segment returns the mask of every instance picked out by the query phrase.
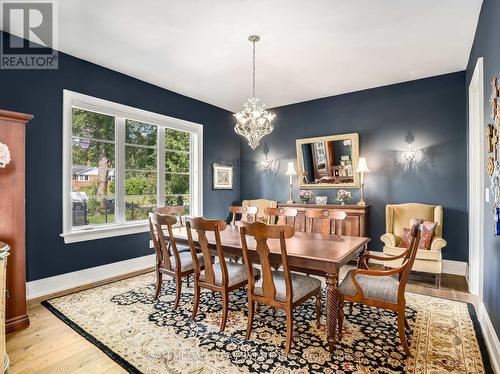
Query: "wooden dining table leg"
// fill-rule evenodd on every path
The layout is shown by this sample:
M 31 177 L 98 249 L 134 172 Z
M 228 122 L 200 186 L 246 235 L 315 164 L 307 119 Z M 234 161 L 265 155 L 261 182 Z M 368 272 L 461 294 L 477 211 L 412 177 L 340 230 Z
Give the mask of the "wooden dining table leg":
M 334 345 L 336 342 L 336 335 L 338 323 L 338 315 L 340 307 L 340 303 L 338 291 L 337 287 L 338 283 L 338 274 L 326 274 L 326 326 L 329 350 L 333 352 Z

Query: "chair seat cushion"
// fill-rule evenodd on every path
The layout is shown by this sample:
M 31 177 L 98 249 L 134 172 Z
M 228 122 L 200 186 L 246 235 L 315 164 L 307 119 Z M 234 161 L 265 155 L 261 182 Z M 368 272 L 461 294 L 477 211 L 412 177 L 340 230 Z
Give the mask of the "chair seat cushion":
M 398 294 L 399 281 L 392 277 L 387 276 L 356 275 L 356 280 L 360 286 L 363 292 L 363 298 L 372 299 L 394 303 L 398 302 L 397 292 Z M 341 294 L 353 296 L 357 293 L 356 287 L 352 281 L 352 275 L 353 270 L 349 270 L 339 287 L 339 291 Z
M 242 282 L 248 279 L 247 272 L 245 265 L 240 263 L 225 261 L 226 265 L 228 274 L 228 286 L 230 287 L 234 285 Z M 215 284 L 221 287 L 222 283 L 222 271 L 220 263 L 218 262 L 213 264 L 213 268 L 215 277 Z M 205 281 L 205 272 L 204 270 L 200 272 L 199 280 Z M 260 269 L 253 268 L 254 274 L 256 278 L 260 276 Z
M 181 264 L 181 268 L 180 271 L 182 272 L 190 270 L 192 270 L 194 266 L 193 265 L 193 260 L 190 252 L 180 252 L 179 255 Z M 177 270 L 176 261 L 175 256 L 170 256 L 170 260 L 172 268 L 172 270 Z M 197 254 L 201 267 L 203 264 L 203 255 L 201 254 Z
M 321 288 L 321 281 L 313 277 L 310 277 L 300 274 L 291 273 L 293 296 L 293 303 L 313 291 Z M 273 271 L 273 279 L 275 287 L 275 300 L 284 302 L 286 299 L 286 294 L 285 273 L 282 271 Z M 254 293 L 258 295 L 263 295 L 262 284 L 262 278 L 255 285 Z
M 434 250 L 434 251 L 423 249 L 419 249 L 417 250 L 416 259 L 418 260 L 422 260 L 441 261 L 442 259 L 442 255 L 441 251 L 438 251 Z M 400 254 L 407 249 L 404 248 L 398 247 L 389 247 L 385 246 L 383 251 L 385 254 L 395 256 Z
M 177 244 L 176 246 L 179 253 L 186 252 L 190 252 L 190 250 L 189 246 L 185 245 L 181 245 Z

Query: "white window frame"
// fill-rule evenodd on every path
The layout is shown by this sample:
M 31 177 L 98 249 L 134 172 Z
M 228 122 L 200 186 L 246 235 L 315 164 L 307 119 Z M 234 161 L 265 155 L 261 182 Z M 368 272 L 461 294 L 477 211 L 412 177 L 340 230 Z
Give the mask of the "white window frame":
M 61 236 L 65 243 L 70 243 L 131 234 L 145 232 L 149 229 L 146 220 L 139 221 L 125 222 L 125 182 L 125 119 L 156 125 L 158 129 L 158 139 L 164 139 L 165 127 L 191 133 L 190 164 L 192 169 L 190 181 L 191 207 L 191 216 L 203 216 L 203 125 L 147 111 L 82 94 L 68 90 L 63 90 L 63 179 L 62 183 L 63 193 L 63 224 Z M 74 107 L 115 117 L 115 207 L 117 211 L 115 224 L 78 227 L 72 228 L 72 201 L 71 197 L 72 185 L 72 111 Z M 165 148 L 164 141 L 158 143 L 157 177 L 157 205 L 164 205 L 165 197 L 165 190 L 164 179 L 159 175 L 165 175 Z

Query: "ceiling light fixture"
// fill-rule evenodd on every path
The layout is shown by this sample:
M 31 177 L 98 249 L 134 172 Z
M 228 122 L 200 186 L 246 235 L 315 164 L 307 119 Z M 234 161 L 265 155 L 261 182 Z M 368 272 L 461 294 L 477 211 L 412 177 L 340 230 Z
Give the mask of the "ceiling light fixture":
M 236 133 L 246 138 L 250 147 L 251 147 L 254 151 L 259 144 L 261 139 L 273 131 L 274 126 L 272 122 L 276 116 L 275 114 L 267 112 L 265 106 L 255 95 L 255 43 L 261 39 L 258 35 L 251 35 L 248 39 L 253 45 L 253 74 L 252 97 L 247 100 L 243 105 L 243 109 L 239 112 L 234 114 L 237 121 L 234 129 Z

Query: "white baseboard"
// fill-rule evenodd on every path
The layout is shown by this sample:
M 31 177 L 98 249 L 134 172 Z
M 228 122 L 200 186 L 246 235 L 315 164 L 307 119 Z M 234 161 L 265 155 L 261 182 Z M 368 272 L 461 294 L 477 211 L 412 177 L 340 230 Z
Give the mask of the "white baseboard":
M 458 261 L 450 260 L 442 260 L 442 272 L 446 274 L 457 275 L 467 277 L 468 275 L 468 266 L 467 262 Z M 370 250 L 370 254 L 371 253 L 377 256 L 384 256 L 384 252 L 374 251 Z M 373 263 L 381 264 L 384 262 L 375 260 L 369 260 Z
M 500 373 L 500 343 L 497 335 L 488 314 L 483 302 L 479 307 L 478 315 L 478 319 L 482 330 L 486 345 L 489 353 L 492 366 L 495 373 Z
M 126 260 L 86 269 L 32 281 L 27 283 L 27 300 L 44 296 L 50 294 L 70 289 L 91 283 L 108 279 L 129 273 L 146 269 L 155 265 L 155 255 L 154 254 Z

